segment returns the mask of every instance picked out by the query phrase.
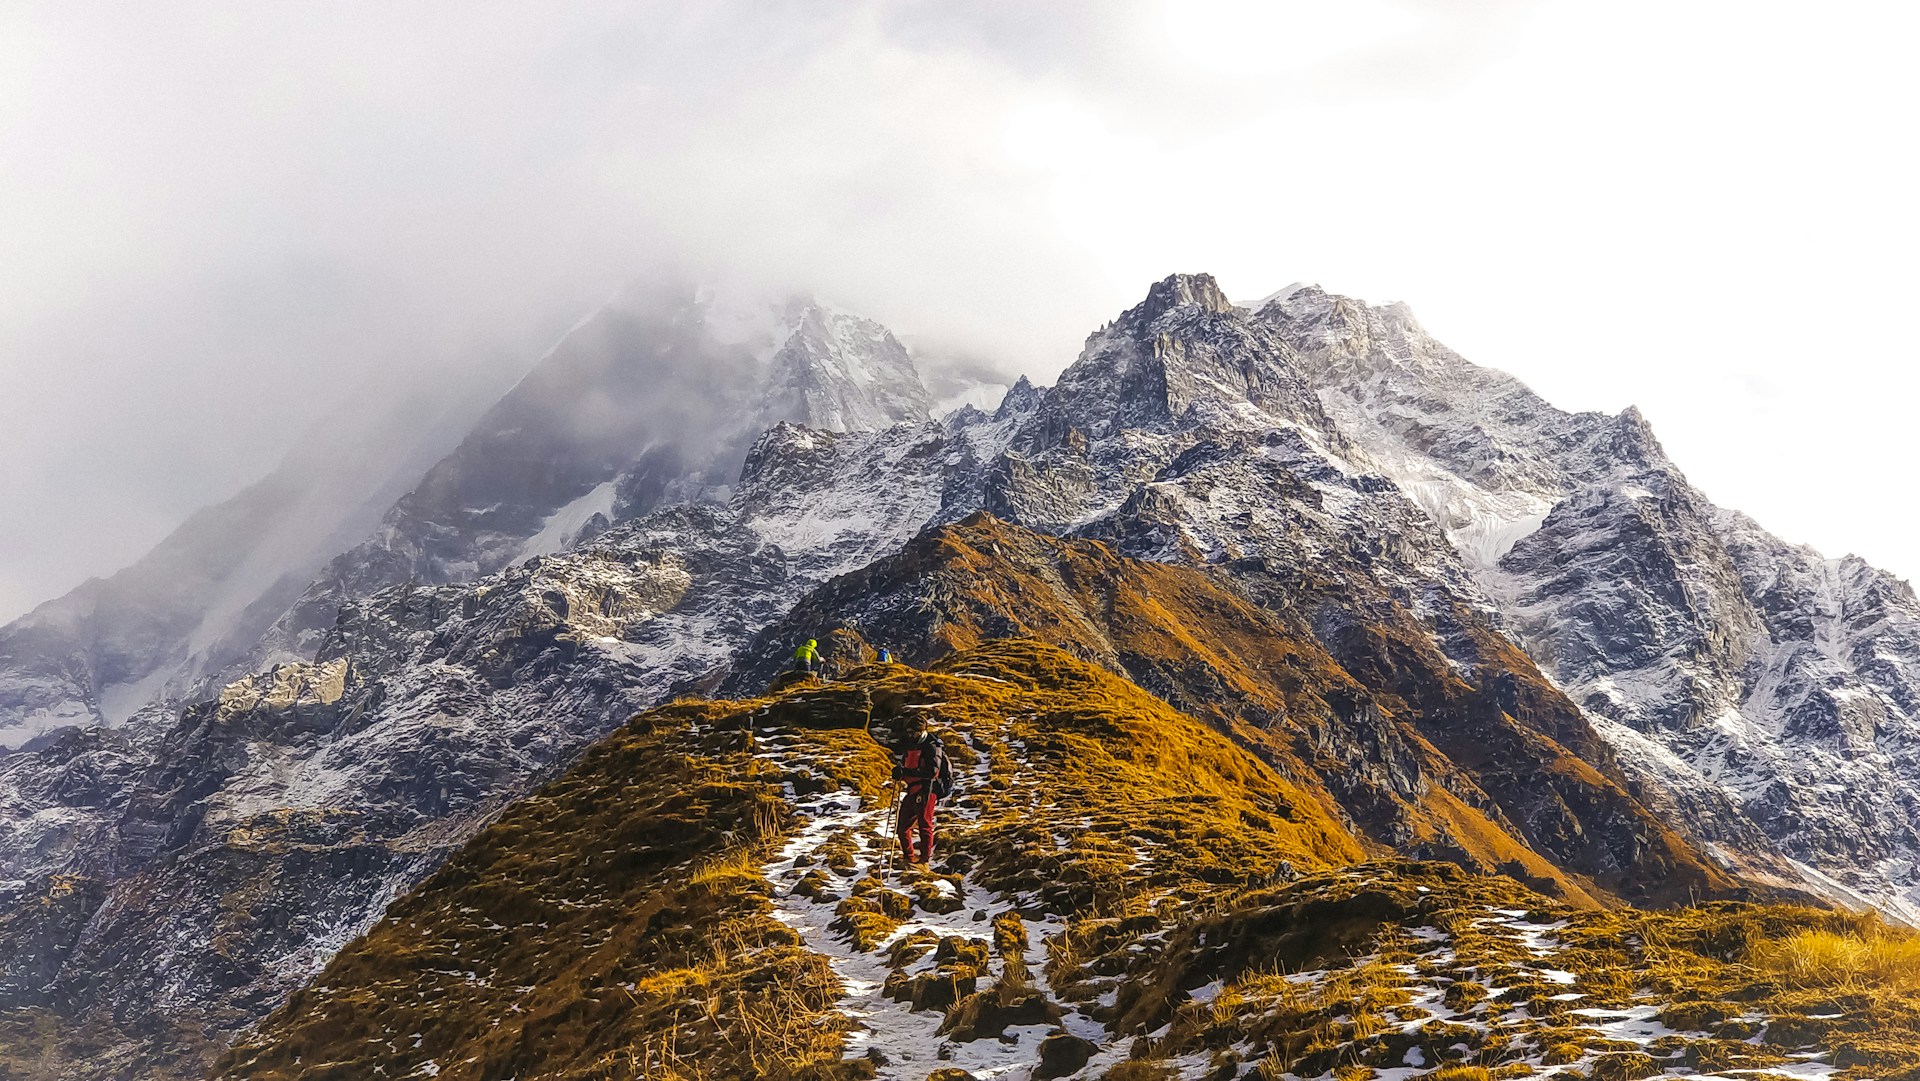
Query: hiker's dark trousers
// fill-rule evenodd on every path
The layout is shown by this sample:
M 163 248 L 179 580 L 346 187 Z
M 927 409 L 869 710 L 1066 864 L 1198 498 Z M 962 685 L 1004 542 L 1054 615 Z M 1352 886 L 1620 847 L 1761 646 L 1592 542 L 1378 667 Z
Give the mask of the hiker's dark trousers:
M 930 863 L 933 853 L 936 798 L 929 788 L 910 788 L 902 801 L 898 820 L 897 831 L 904 859 L 908 862 Z M 916 860 L 913 832 L 918 830 L 920 851 Z

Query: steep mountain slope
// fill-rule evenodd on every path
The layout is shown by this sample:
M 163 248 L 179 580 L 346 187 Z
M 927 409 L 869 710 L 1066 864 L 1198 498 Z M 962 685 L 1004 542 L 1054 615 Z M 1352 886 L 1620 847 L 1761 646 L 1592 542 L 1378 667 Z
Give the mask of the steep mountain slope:
M 1175 276 L 1155 286 L 1146 301 L 1095 334 L 1052 392 L 1016 386 L 994 423 L 1013 428 L 998 456 L 989 455 L 978 503 L 1000 516 L 1041 531 L 1104 539 L 1132 558 L 1210 565 L 1263 608 L 1296 613 L 1338 663 L 1354 672 L 1373 671 L 1386 687 L 1403 671 L 1382 649 L 1373 628 L 1395 627 L 1395 636 L 1468 673 L 1486 665 L 1513 671 L 1515 651 L 1471 561 L 1417 498 L 1422 490 L 1387 478 L 1406 475 L 1406 455 L 1368 450 L 1368 432 L 1352 438 L 1307 389 L 1310 374 L 1327 366 L 1323 338 L 1275 318 L 1274 304 L 1259 314 L 1233 307 L 1205 275 Z M 1686 819 L 1691 833 L 1729 867 L 1774 880 L 1800 879 L 1769 837 L 1718 791 L 1643 768 L 1630 780 L 1643 801 Z M 1533 698 L 1537 730 L 1618 780 L 1612 743 L 1541 680 L 1522 680 L 1502 686 Z M 1608 424 L 1574 441 L 1592 450 L 1651 444 Z M 1409 700 L 1432 694 L 1433 682 L 1393 688 Z M 1482 708 L 1499 709 L 1489 680 Z M 1445 750 L 1472 754 L 1471 743 Z
M 791 334 L 771 358 L 759 428 L 786 420 L 837 432 L 884 428 L 895 423 L 927 420 L 931 399 L 905 347 L 881 325 L 808 303 L 797 306 Z
M 224 1058 L 216 1077 L 283 1079 L 374 1075 L 455 1078 L 1165 1078 L 1410 1075 L 1447 1062 L 1603 1078 L 1774 1067 L 1795 1077 L 1913 1065 L 1920 1013 L 1910 994 L 1844 998 L 1848 1021 L 1824 1011 L 1841 999 L 1782 990 L 1745 966 L 1764 939 L 1807 929 L 1863 931 L 1859 924 L 1808 910 L 1724 906 L 1670 916 L 1568 913 L 1502 879 L 1474 879 L 1442 864 L 1370 863 L 1306 795 L 1219 735 L 1104 672 L 1032 642 L 997 642 L 950 655 L 928 672 L 869 664 L 839 684 L 735 702 L 681 702 L 638 717 L 565 776 L 506 814 Z M 928 871 L 888 868 L 886 742 L 912 714 L 933 715 L 962 779 L 943 821 L 942 858 Z
M 0 630 L 0 748 L 64 725 L 119 724 L 150 704 L 178 705 L 273 664 L 309 659 L 343 603 L 393 584 L 460 582 L 528 557 L 556 553 L 664 503 L 700 499 L 722 502 L 748 448 L 766 427 L 786 421 L 842 433 L 928 420 L 930 401 L 914 359 L 887 328 L 800 296 L 777 300 L 675 282 L 631 288 L 580 323 L 506 395 L 484 367 L 398 400 L 363 394 L 344 412 L 322 419 L 273 474 L 226 503 L 201 511 L 136 564 L 106 580 L 90 582 Z
M 531 556 L 554 554 L 666 502 L 723 496 L 750 446 L 767 426 L 787 420 L 842 433 L 928 419 L 928 401 L 911 356 L 886 328 L 799 297 L 781 302 L 716 296 L 709 290 L 675 284 L 631 289 L 585 320 L 480 420 L 464 441 L 388 512 L 376 532 L 333 560 L 252 653 L 249 670 L 310 654 L 343 602 L 404 581 L 438 584 L 470 580 Z
M 285 664 L 235 684 L 156 731 L 61 737 L 0 758 L 0 875 L 10 911 L 34 912 L 56 898 L 73 907 L 75 935 L 50 945 L 32 920 L 0 918 L 0 980 L 15 1007 L 56 1007 L 70 1023 L 102 1029 L 102 1040 L 156 1041 L 162 1021 L 223 1033 L 246 1024 L 303 982 L 346 941 L 497 812 L 632 713 L 723 664 L 731 649 L 810 587 L 904 542 L 921 520 L 865 518 L 858 533 L 809 532 L 769 503 L 841 474 L 801 472 L 784 487 L 759 476 L 797 438 L 816 455 L 824 448 L 898 462 L 904 478 L 925 467 L 909 427 L 839 436 L 781 426 L 754 451 L 731 505 L 670 508 L 607 533 L 579 552 L 530 560 L 474 585 L 394 586 L 345 607 L 310 661 Z M 140 1060 L 143 1070 L 168 1068 L 164 1057 Z
M 1442 525 L 1522 643 L 1598 722 L 1642 787 L 1667 793 L 1654 800 L 1697 839 L 1747 849 L 1757 831 L 1809 868 L 1808 881 L 1841 898 L 1863 899 L 1915 919 L 1920 776 L 1912 750 L 1920 730 L 1920 609 L 1909 587 L 1853 558 L 1832 560 L 1775 538 L 1743 516 L 1714 507 L 1672 465 L 1640 414 L 1568 414 L 1554 408 L 1508 376 L 1471 365 L 1426 335 L 1403 306 L 1375 308 L 1307 286 L 1269 300 L 1257 314 L 1303 357 L 1320 398 L 1345 431 Z
M 363 536 L 386 510 L 486 407 L 487 380 L 477 378 L 471 388 L 416 393 L 389 400 L 369 392 L 317 421 L 274 471 L 230 500 L 197 512 L 137 563 L 105 579 L 94 579 L 0 629 L 0 748 L 17 746 L 40 732 L 66 725 L 119 724 L 154 699 L 184 694 L 243 655 L 331 557 Z

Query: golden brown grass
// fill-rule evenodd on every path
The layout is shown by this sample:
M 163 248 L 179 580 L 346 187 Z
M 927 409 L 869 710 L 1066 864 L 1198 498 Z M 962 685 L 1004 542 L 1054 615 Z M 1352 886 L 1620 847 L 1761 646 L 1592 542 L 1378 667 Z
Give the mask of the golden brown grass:
M 885 799 L 889 755 L 873 734 L 854 728 L 787 731 L 793 756 L 752 758 L 748 719 L 768 704 L 682 701 L 642 716 L 590 753 L 567 775 L 507 812 L 280 1011 L 226 1057 L 223 1076 L 283 1079 L 415 1070 L 433 1060 L 443 1077 L 800 1077 L 857 1076 L 871 1064 L 838 1062 L 846 1021 L 834 1011 L 839 986 L 820 956 L 798 948 L 791 931 L 771 919 L 762 867 L 790 825 L 781 785 L 851 786 L 872 806 Z M 1152 896 L 1198 902 L 1294 868 L 1315 869 L 1352 861 L 1362 852 L 1314 799 L 1216 733 L 1123 681 L 1041 645 L 999 642 L 930 672 L 874 666 L 868 680 L 877 701 L 940 703 L 939 725 L 969 785 L 960 795 L 981 813 L 971 830 L 947 819 L 940 848 L 990 887 L 1028 894 L 1053 912 L 1143 914 Z M 993 985 L 971 991 L 966 965 L 948 965 L 962 996 L 949 1010 L 948 1023 L 975 1032 L 1059 1016 L 1026 967 L 1027 930 L 1017 915 L 1005 913 L 985 927 L 1003 964 Z M 872 879 L 846 886 L 833 884 L 841 925 L 858 945 L 873 946 L 912 910 L 913 896 Z M 855 837 L 833 837 L 811 854 L 809 869 L 852 867 Z M 975 762 L 988 765 L 990 785 L 971 780 Z M 881 735 L 893 714 L 879 709 Z
M 799 947 L 791 931 L 768 917 L 767 885 L 759 870 L 792 817 L 780 795 L 781 771 L 747 756 L 717 722 L 742 706 L 683 703 L 642 716 L 588 754 L 570 773 L 510 809 L 423 886 L 395 903 L 382 923 L 335 958 L 314 986 L 300 992 L 224 1059 L 218 1076 L 285 1079 L 408 1074 L 434 1062 L 442 1079 L 524 1076 L 624 1079 L 815 1078 L 861 1066 L 839 1063 L 844 1028 L 833 1008 L 841 986 L 823 958 Z
M 1804 988 L 1844 987 L 1895 991 L 1920 989 L 1920 936 L 1878 927 L 1859 933 L 1816 929 L 1800 930 L 1779 941 L 1761 943 L 1753 952 L 1753 962 L 1794 986 Z
M 1437 1070 L 1455 1067 L 1504 1081 L 1552 1066 L 1592 1061 L 1594 1081 L 1627 1081 L 1671 1071 L 1756 1073 L 1811 1053 L 1842 1067 L 1841 1077 L 1919 1080 L 1920 1030 L 1920 988 L 1909 983 L 1912 936 L 1861 917 L 1812 908 L 1721 902 L 1672 911 L 1581 911 L 1546 902 L 1509 880 L 1469 876 L 1442 865 L 1387 862 L 1329 871 L 1274 890 L 1248 891 L 1170 938 L 1168 952 L 1121 987 L 1120 1000 L 1144 1002 L 1213 978 L 1225 984 L 1211 1004 L 1179 1007 L 1150 1051 L 1159 1059 L 1227 1046 L 1250 1046 L 1263 1058 L 1252 1077 L 1313 1076 L 1352 1067 L 1388 1068 L 1401 1065 L 1412 1048 Z M 1680 1033 L 1646 1045 L 1606 1040 L 1573 1007 L 1625 1007 L 1664 1003 L 1659 1019 Z M 1292 929 L 1336 935 L 1337 913 L 1371 910 L 1380 921 L 1343 958 L 1323 952 L 1304 962 Z M 1496 910 L 1517 911 L 1543 930 L 1552 952 L 1536 957 Z M 1408 1010 L 1415 982 L 1442 992 L 1439 1019 Z M 1107 940 L 1094 925 L 1074 944 L 1081 964 L 1099 956 Z M 1401 929 L 1426 925 L 1445 931 L 1445 943 L 1422 941 Z M 1144 1009 L 1122 1020 L 1138 1030 L 1162 1023 L 1162 1016 Z M 1789 980 L 1785 956 L 1819 976 Z M 1543 966 L 1573 972 L 1572 985 L 1545 978 Z M 1403 1031 L 1397 1022 L 1424 1021 Z
M 701 862 L 689 877 L 689 885 L 715 893 L 724 893 L 740 884 L 741 879 L 759 880 L 760 876 L 759 863 L 755 850 L 745 848 L 736 848 L 721 856 Z
M 874 627 L 921 660 L 997 646 L 1000 636 L 1029 636 L 1133 678 L 1275 767 L 1330 816 L 1353 824 L 1378 855 L 1411 848 L 1482 871 L 1517 869 L 1533 885 L 1578 904 L 1604 904 L 1608 892 L 1667 900 L 1720 894 L 1736 887 L 1580 756 L 1605 761 L 1608 754 L 1580 713 L 1518 650 L 1463 611 L 1461 621 L 1481 654 L 1479 672 L 1508 674 L 1524 705 L 1509 715 L 1455 673 L 1416 620 L 1384 598 L 1361 620 L 1329 636 L 1295 615 L 1315 609 L 1318 589 L 1338 607 L 1353 610 L 1352 584 L 1343 577 L 1289 581 L 1281 603 L 1256 604 L 1232 586 L 1194 568 L 1126 559 L 1101 542 L 1044 537 L 982 513 L 921 535 L 901 554 L 829 584 L 792 617 L 794 630 L 832 626 L 855 654 L 868 644 L 836 617 L 848 607 L 907 590 L 938 596 L 939 618 L 928 625 Z M 1360 764 L 1383 752 L 1422 778 L 1417 797 Z M 1646 843 L 1603 851 L 1593 839 L 1625 830 Z M 1558 792 L 1546 819 L 1529 793 Z

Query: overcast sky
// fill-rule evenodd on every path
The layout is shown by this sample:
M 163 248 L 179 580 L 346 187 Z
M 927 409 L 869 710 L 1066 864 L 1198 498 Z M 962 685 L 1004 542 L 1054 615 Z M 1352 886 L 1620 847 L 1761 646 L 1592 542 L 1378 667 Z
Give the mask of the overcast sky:
M 0 2 L 0 619 L 135 559 L 189 513 L 259 478 L 312 420 L 366 389 L 529 363 L 555 332 L 623 282 L 666 262 L 809 286 L 918 340 L 1051 380 L 1087 335 L 1169 271 L 1212 271 L 1241 299 L 1302 279 L 1373 301 L 1406 300 L 1430 330 L 1471 359 L 1516 373 L 1562 407 L 1611 410 L 1638 403 L 1695 484 L 1787 538 L 1920 574 L 1911 483 L 1917 351 L 1908 324 L 1916 289 L 1916 16 L 1906 4 L 1544 0 L 1253 0 L 771 3 L 119 4 Z

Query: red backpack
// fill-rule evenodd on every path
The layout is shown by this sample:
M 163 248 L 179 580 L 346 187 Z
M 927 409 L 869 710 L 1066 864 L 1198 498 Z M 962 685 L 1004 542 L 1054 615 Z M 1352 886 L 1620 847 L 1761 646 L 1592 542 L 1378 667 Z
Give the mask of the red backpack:
M 943 799 L 949 796 L 954 789 L 953 771 L 942 744 L 936 739 L 930 738 L 925 744 L 912 747 L 903 756 L 902 771 L 910 776 L 925 767 L 921 755 L 931 752 L 934 758 L 933 771 L 928 780 L 930 788 L 934 795 Z

